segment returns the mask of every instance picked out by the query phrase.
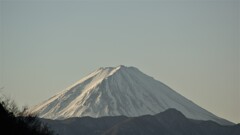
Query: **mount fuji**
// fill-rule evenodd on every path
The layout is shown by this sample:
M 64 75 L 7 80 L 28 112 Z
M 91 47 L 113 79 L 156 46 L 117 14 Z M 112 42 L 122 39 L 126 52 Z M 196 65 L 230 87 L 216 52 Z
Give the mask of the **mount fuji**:
M 174 108 L 184 114 L 187 118 L 199 120 L 211 120 L 223 125 L 232 125 L 233 123 L 219 117 L 202 108 L 176 92 L 166 85 L 143 73 L 135 67 L 125 67 L 127 66 L 122 66 L 100 68 L 88 75 L 71 86 L 45 101 L 29 109 L 27 113 L 36 114 L 41 118 L 54 119 L 63 119 L 73 117 L 81 117 L 88 116 L 96 118 L 106 116 L 118 116 L 122 115 L 130 117 L 135 117 L 149 114 L 153 115 L 166 110 L 170 108 Z

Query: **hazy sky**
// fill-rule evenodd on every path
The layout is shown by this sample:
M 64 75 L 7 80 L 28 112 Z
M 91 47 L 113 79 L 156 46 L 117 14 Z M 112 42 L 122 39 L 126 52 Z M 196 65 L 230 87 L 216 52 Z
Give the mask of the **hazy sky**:
M 99 67 L 123 65 L 130 66 L 135 66 L 145 73 L 166 84 L 179 93 L 206 109 L 223 118 L 240 123 L 240 36 L 240 2 L 231 0 L 221 1 L 180 0 L 141 2 L 136 1 L 112 2 L 104 2 L 63 1 L 59 2 L 53 1 L 46 1 L 42 2 L 35 0 L 31 1 L 7 1 L 1 0 L 0 11 L 0 36 L 1 40 L 0 57 L 0 87 L 5 88 L 0 91 L 10 96 L 21 106 L 26 105 L 32 106 L 52 96 Z

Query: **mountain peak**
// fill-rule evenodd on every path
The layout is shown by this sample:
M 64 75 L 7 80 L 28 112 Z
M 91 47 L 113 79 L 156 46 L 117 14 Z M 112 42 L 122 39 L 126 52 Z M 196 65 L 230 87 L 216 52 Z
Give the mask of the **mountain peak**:
M 170 108 L 166 110 L 165 111 L 158 114 L 155 116 L 164 116 L 170 118 L 178 117 L 179 118 L 185 118 L 185 117 L 181 112 L 174 108 Z
M 98 74 L 105 74 L 104 78 L 105 77 L 106 78 L 121 70 L 125 70 L 129 68 L 128 67 L 121 65 L 114 67 L 102 67 L 97 70 L 98 72 Z
M 129 69 L 129 67 L 122 65 L 118 65 L 120 66 L 116 66 L 115 69 L 120 70 L 125 70 Z
M 112 67 L 100 67 L 96 72 L 99 74 L 104 74 L 104 77 L 107 78 L 110 76 L 114 75 L 113 74 L 121 72 L 121 75 L 124 71 L 124 74 L 127 74 L 132 72 L 134 72 L 130 70 L 134 69 L 138 69 L 134 67 L 129 67 L 122 65 L 118 65 L 120 66 Z
M 126 69 L 131 68 L 123 65 L 119 65 L 115 67 L 101 67 L 97 70 L 113 70 Z
M 127 68 L 127 67 L 123 65 L 119 65 L 115 68 Z

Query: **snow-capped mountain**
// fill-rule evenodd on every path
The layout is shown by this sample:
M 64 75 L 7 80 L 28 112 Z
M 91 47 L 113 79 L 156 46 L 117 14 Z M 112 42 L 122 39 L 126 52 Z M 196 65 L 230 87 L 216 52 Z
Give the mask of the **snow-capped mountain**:
M 139 116 L 147 114 L 156 114 L 170 108 L 174 108 L 180 111 L 188 118 L 200 120 L 211 120 L 223 125 L 232 124 L 231 122 L 218 117 L 202 108 L 197 105 L 176 92 L 164 84 L 145 74 L 138 70 L 137 68 L 133 67 L 117 66 L 119 67 L 112 67 L 100 68 L 85 77 L 66 89 L 45 101 L 28 110 L 29 113 L 37 113 L 40 117 L 52 119 L 62 119 L 72 117 L 79 117 L 88 116 L 95 117 L 124 115 L 131 117 Z

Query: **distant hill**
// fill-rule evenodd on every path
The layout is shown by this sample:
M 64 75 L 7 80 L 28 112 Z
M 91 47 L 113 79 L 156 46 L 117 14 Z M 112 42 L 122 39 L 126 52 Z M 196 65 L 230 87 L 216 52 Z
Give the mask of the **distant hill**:
M 52 129 L 61 135 L 240 135 L 240 125 L 224 126 L 212 121 L 206 121 L 189 119 L 184 116 L 181 112 L 174 109 L 169 109 L 161 113 L 154 115 L 147 115 L 136 117 L 115 116 L 111 116 L 98 118 L 85 117 L 79 118 L 71 118 L 63 120 L 54 120 L 42 119 L 43 122 L 48 124 Z

